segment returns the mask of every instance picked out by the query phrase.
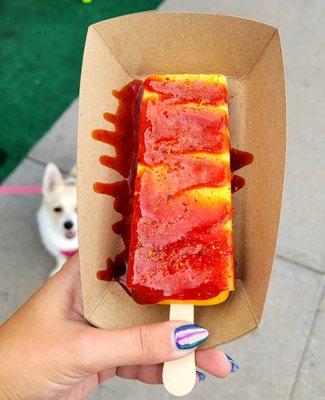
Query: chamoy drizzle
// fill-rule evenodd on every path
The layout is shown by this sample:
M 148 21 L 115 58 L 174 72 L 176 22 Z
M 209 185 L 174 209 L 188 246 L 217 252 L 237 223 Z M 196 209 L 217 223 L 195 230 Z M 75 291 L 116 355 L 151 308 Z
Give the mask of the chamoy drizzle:
M 97 272 L 97 278 L 101 280 L 109 281 L 113 280 L 118 281 L 122 281 L 126 271 L 128 252 L 130 241 L 130 224 L 132 213 L 132 203 L 137 164 L 137 130 L 139 110 L 139 101 L 142 82 L 138 80 L 134 80 L 118 91 L 114 90 L 112 95 L 118 99 L 119 104 L 115 115 L 110 113 L 104 113 L 103 118 L 115 125 L 115 131 L 111 131 L 102 129 L 97 129 L 92 132 L 93 139 L 106 143 L 115 147 L 116 157 L 104 155 L 100 157 L 99 162 L 106 167 L 113 169 L 120 173 L 124 179 L 113 183 L 108 183 L 96 182 L 93 186 L 94 192 L 107 195 L 114 197 L 113 208 L 122 215 L 122 219 L 112 225 L 113 232 L 121 236 L 125 248 L 113 259 L 108 258 L 107 261 L 106 269 Z
M 122 215 L 122 219 L 112 225 L 113 232 L 121 236 L 125 248 L 113 259 L 108 258 L 106 268 L 97 272 L 97 278 L 106 281 L 119 281 L 126 290 L 124 282 L 129 251 L 131 231 L 130 227 L 133 210 L 133 200 L 135 181 L 137 169 L 138 148 L 141 148 L 142 143 L 138 143 L 138 130 L 140 110 L 140 102 L 143 82 L 138 80 L 134 80 L 118 91 L 113 90 L 113 96 L 117 98 L 119 103 L 115 114 L 108 113 L 104 113 L 103 118 L 115 125 L 115 131 L 111 131 L 102 129 L 97 129 L 92 132 L 93 139 L 114 146 L 116 153 L 115 157 L 104 155 L 100 157 L 99 162 L 104 166 L 115 170 L 121 174 L 124 179 L 114 183 L 108 183 L 96 182 L 93 186 L 95 193 L 108 195 L 114 197 L 113 208 Z M 232 177 L 231 188 L 233 193 L 241 189 L 245 184 L 245 180 L 234 172 L 252 163 L 254 158 L 252 154 L 236 149 L 231 149 L 230 152 Z
M 252 163 L 254 159 L 254 157 L 252 153 L 247 152 L 233 148 L 231 148 L 230 153 L 230 159 L 231 171 L 232 173 Z M 231 185 L 232 193 L 233 193 L 241 189 L 245 184 L 245 179 L 237 174 L 233 174 L 232 179 Z

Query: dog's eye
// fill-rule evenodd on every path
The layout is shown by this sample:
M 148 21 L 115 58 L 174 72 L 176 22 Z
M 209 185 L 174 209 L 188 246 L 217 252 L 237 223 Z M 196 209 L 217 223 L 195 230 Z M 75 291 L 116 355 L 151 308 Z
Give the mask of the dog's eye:
M 53 207 L 53 211 L 56 213 L 58 213 L 62 212 L 62 207 L 56 207 L 54 209 Z

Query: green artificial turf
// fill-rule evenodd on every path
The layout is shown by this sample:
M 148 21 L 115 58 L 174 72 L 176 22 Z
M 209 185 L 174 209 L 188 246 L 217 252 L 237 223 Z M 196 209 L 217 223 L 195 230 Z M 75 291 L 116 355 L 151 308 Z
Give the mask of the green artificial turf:
M 82 56 L 87 27 L 95 22 L 120 15 L 157 8 L 161 0 L 94 0 L 89 4 L 85 4 L 80 0 L 0 0 L 0 182 L 21 161 L 31 147 L 48 129 L 78 94 L 79 79 Z

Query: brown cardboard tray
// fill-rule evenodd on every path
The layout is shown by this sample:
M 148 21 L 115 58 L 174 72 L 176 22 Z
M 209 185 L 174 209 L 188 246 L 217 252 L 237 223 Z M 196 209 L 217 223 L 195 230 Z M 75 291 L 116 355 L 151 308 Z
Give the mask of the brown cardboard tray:
M 112 198 L 94 193 L 92 186 L 95 181 L 113 182 L 119 179 L 117 173 L 100 165 L 98 159 L 101 154 L 115 155 L 113 148 L 91 138 L 91 131 L 97 128 L 113 129 L 111 125 L 103 119 L 103 112 L 116 112 L 117 100 L 111 94 L 113 89 L 119 89 L 135 78 L 143 78 L 151 74 L 198 73 L 220 73 L 228 76 L 231 146 L 254 153 L 254 163 L 240 172 L 246 181 L 246 186 L 234 195 L 235 225 L 235 258 L 237 266 L 238 283 L 235 291 L 227 302 L 216 306 L 196 307 L 195 321 L 210 330 L 210 336 L 203 349 L 230 341 L 254 330 L 260 322 L 274 258 L 281 205 L 285 159 L 285 96 L 284 73 L 279 31 L 274 27 L 242 18 L 215 14 L 177 13 L 150 13 L 129 15 L 101 22 L 89 27 L 84 54 L 80 88 L 78 142 L 78 208 L 81 273 L 85 317 L 96 326 L 113 329 L 160 321 L 168 319 L 168 307 L 160 305 L 137 305 L 118 284 L 99 281 L 96 277 L 96 272 L 105 266 L 107 257 L 114 257 L 122 248 L 121 238 L 111 232 L 111 225 L 121 218 L 112 208 Z

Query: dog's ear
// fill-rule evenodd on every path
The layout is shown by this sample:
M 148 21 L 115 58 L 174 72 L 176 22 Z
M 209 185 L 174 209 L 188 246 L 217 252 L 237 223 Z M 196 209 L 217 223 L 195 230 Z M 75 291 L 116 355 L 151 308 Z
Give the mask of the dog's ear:
M 65 183 L 69 185 L 76 185 L 76 181 L 77 175 L 76 177 L 77 172 L 76 167 L 75 165 L 70 171 L 67 176 L 65 180 Z
M 52 193 L 55 189 L 59 185 L 63 184 L 63 178 L 58 168 L 55 164 L 51 163 L 50 163 L 46 165 L 45 171 L 43 177 L 43 184 L 42 191 L 44 195 L 46 195 Z
M 70 171 L 68 175 L 70 177 L 76 178 L 77 176 L 77 169 L 76 164 Z

